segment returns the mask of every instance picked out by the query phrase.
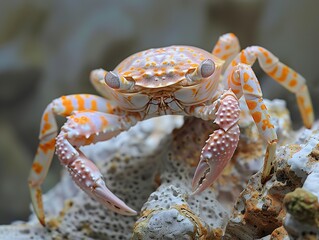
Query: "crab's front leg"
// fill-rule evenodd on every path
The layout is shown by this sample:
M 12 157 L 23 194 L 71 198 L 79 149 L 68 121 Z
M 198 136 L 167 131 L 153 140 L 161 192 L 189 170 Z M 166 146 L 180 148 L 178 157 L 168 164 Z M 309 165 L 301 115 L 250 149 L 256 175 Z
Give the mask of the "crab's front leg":
M 89 195 L 110 209 L 123 215 L 135 215 L 136 211 L 127 206 L 124 202 L 117 197 L 106 187 L 102 175 L 96 165 L 85 156 L 79 149 L 82 146 L 101 141 L 107 140 L 126 130 L 136 123 L 139 118 L 139 114 L 128 114 L 121 116 L 99 112 L 85 111 L 81 111 L 69 117 L 68 120 L 62 128 L 57 138 L 56 145 L 56 152 L 61 162 L 68 170 L 72 178 L 79 187 Z
M 62 155 L 71 149 L 76 154 L 81 158 L 83 157 L 78 150 L 80 138 L 85 139 L 83 145 L 111 136 L 110 131 L 114 133 L 115 130 L 124 131 L 130 126 L 135 124 L 136 120 L 136 116 L 124 116 L 122 110 L 120 110 L 116 104 L 101 97 L 87 94 L 75 94 L 61 97 L 56 99 L 49 104 L 45 110 L 42 117 L 39 137 L 40 141 L 29 176 L 29 186 L 33 208 L 41 224 L 45 226 L 45 219 L 43 207 L 41 185 L 45 178 L 51 163 L 55 148 L 57 146 L 56 139 L 58 129 L 55 119 L 55 115 L 68 116 L 74 113 L 74 111 L 78 111 L 78 115 L 70 117 L 59 136 L 59 141 L 64 138 L 67 140 L 72 138 L 75 142 L 75 149 L 71 144 L 69 148 L 61 149 L 57 149 Z M 82 127 L 89 129 L 91 125 L 95 126 L 94 131 L 95 137 L 92 137 L 90 133 L 83 131 Z M 125 119 L 131 120 L 127 123 L 120 125 Z M 103 119 L 104 125 L 98 125 Z M 116 116 L 112 114 L 123 115 L 123 117 Z M 81 118 L 76 117 L 81 113 Z M 116 122 L 115 119 L 123 119 Z M 84 136 L 89 137 L 87 140 Z M 89 165 L 94 168 L 93 164 Z M 96 170 L 92 169 L 93 173 Z M 82 111 L 87 111 L 86 113 Z
M 201 152 L 200 161 L 198 165 L 193 178 L 192 187 L 194 193 L 200 193 L 212 184 L 214 180 L 218 177 L 233 155 L 238 143 L 240 133 L 238 123 L 240 112 L 238 100 L 234 93 L 230 90 L 224 92 L 220 98 L 211 105 L 195 107 L 192 112 L 194 116 L 199 117 L 205 120 L 211 120 L 215 119 L 214 123 L 216 123 L 218 127 L 210 136 Z

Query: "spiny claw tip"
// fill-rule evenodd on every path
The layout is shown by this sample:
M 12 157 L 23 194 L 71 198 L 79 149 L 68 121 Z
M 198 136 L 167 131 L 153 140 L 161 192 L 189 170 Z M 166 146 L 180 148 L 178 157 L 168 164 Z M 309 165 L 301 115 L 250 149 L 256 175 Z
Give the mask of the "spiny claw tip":
M 90 192 L 86 191 L 88 194 L 113 211 L 118 213 L 122 215 L 131 216 L 137 215 L 137 212 L 128 206 L 120 199 L 109 190 L 105 185 L 104 180 L 100 178 L 94 183 L 96 184 L 94 189 L 95 190 Z
M 205 190 L 209 185 L 208 181 L 207 183 L 207 178 L 209 178 L 211 172 L 210 171 L 210 167 L 207 163 L 206 161 L 202 161 L 202 159 L 196 169 L 192 182 L 192 189 L 193 193 L 191 194 L 198 194 Z

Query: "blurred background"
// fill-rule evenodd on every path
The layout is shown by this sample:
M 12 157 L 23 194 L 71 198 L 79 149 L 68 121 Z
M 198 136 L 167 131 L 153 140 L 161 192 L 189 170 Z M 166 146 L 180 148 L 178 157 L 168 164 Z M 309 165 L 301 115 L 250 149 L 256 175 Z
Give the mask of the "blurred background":
M 243 48 L 252 45 L 260 45 L 270 50 L 284 62 L 302 74 L 307 80 L 313 99 L 315 111 L 318 111 L 319 87 L 318 41 L 319 37 L 319 1 L 314 0 L 302 1 L 294 0 L 270 1 L 244 0 L 240 1 L 230 0 L 217 1 L 211 0 L 174 0 L 97 1 L 61 0 L 52 1 L 36 0 L 0 0 L 0 7 L 0 197 L 0 224 L 8 224 L 15 220 L 26 220 L 30 212 L 30 202 L 27 181 L 29 170 L 37 147 L 40 119 L 44 109 L 53 99 L 63 95 L 77 93 L 96 93 L 89 82 L 90 70 L 101 67 L 110 71 L 124 58 L 138 51 L 153 47 L 158 47 L 176 44 L 192 45 L 211 51 L 219 36 L 228 32 L 233 32 L 238 36 Z M 265 98 L 279 98 L 286 99 L 293 118 L 293 122 L 296 129 L 302 126 L 294 96 L 266 76 L 258 67 L 254 67 L 261 83 Z M 58 180 L 62 169 L 55 157 L 44 187 L 47 191 Z M 60 125 L 64 119 L 59 118 Z

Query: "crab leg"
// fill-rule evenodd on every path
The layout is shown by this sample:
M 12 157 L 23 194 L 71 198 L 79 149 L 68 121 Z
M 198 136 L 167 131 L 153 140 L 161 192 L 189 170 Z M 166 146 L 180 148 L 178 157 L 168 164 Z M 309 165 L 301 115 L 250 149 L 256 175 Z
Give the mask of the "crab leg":
M 240 45 L 237 37 L 232 33 L 228 33 L 221 36 L 220 37 L 214 48 L 212 52 L 212 54 L 223 60 L 228 62 L 231 58 L 236 56 L 240 51 Z
M 225 73 L 225 80 L 231 73 L 233 67 L 240 63 L 244 63 L 252 66 L 257 59 L 261 67 L 268 75 L 274 79 L 284 87 L 290 91 L 296 94 L 298 106 L 305 126 L 310 129 L 314 120 L 314 114 L 309 92 L 304 78 L 299 74 L 295 71 L 279 61 L 273 54 L 266 49 L 261 47 L 256 46 L 252 46 L 242 50 L 227 69 Z M 237 85 L 233 90 L 237 95 L 239 90 Z
M 32 203 L 37 217 L 43 226 L 45 223 L 42 199 L 42 194 L 40 186 L 44 180 L 49 168 L 54 153 L 55 145 L 55 138 L 57 134 L 57 126 L 54 115 L 68 116 L 74 111 L 88 109 L 112 113 L 116 110 L 116 106 L 110 102 L 98 96 L 86 94 L 80 94 L 76 95 L 71 95 L 58 98 L 51 102 L 46 108 L 42 116 L 39 137 L 40 141 L 29 176 L 29 185 Z
M 228 78 L 228 83 L 230 88 L 240 96 L 244 95 L 246 103 L 251 114 L 256 124 L 259 131 L 268 144 L 264 161 L 264 164 L 262 176 L 262 182 L 265 182 L 269 176 L 275 155 L 277 141 L 278 141 L 276 133 L 274 126 L 271 122 L 271 118 L 265 105 L 262 96 L 262 94 L 259 83 L 250 65 L 239 63 L 232 71 Z
M 82 111 L 70 116 L 62 128 L 57 138 L 56 147 L 56 152 L 61 162 L 68 170 L 76 184 L 89 195 L 94 198 L 107 207 L 112 210 L 123 215 L 135 215 L 136 213 L 133 209 L 129 208 L 125 203 L 114 195 L 105 185 L 102 174 L 92 161 L 89 160 L 79 149 L 79 147 L 93 143 L 107 140 L 115 136 L 134 125 L 137 121 L 138 114 L 122 116 L 98 112 L 86 111 Z
M 216 102 L 211 105 L 205 106 L 200 106 L 194 109 L 194 115 L 206 119 L 216 118 L 214 122 L 218 125 L 219 129 L 215 130 L 210 136 L 202 150 L 200 160 L 194 175 L 192 183 L 192 186 L 194 194 L 201 192 L 211 185 L 216 178 L 218 177 L 233 155 L 238 143 L 240 131 L 239 130 L 238 123 L 240 111 L 237 96 L 230 90 L 224 92 L 217 103 Z
M 268 143 L 267 149 L 264 162 L 264 167 L 262 177 L 262 182 L 265 182 L 269 176 L 273 160 L 275 155 L 277 138 L 273 125 L 272 126 L 268 112 L 263 102 L 259 84 L 257 79 L 251 68 L 257 59 L 261 67 L 266 73 L 283 86 L 290 91 L 296 94 L 298 106 L 305 126 L 310 129 L 314 120 L 314 114 L 309 92 L 304 79 L 302 76 L 281 62 L 270 52 L 262 47 L 252 46 L 241 51 L 236 58 L 232 61 L 230 66 L 225 70 L 224 81 L 225 85 L 231 88 L 239 99 L 244 93 L 247 104 L 259 130 Z

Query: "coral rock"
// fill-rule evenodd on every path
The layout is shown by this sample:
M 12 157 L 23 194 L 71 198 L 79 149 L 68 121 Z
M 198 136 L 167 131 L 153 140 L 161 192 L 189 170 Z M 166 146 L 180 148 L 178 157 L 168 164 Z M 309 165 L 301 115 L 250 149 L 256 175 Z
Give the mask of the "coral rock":
M 32 214 L 28 223 L 16 222 L 9 226 L 0 226 L 0 239 L 116 239 L 255 239 L 265 237 L 284 240 L 293 239 L 318 238 L 318 154 L 319 130 L 301 130 L 297 133 L 291 130 L 289 116 L 283 101 L 276 100 L 271 102 L 267 101 L 267 106 L 272 115 L 280 141 L 271 178 L 262 186 L 261 181 L 261 171 L 265 150 L 263 141 L 259 136 L 251 118 L 243 112 L 241 120 L 241 135 L 239 145 L 231 161 L 218 179 L 210 188 L 198 195 L 192 195 L 191 182 L 201 149 L 209 135 L 214 129 L 215 125 L 211 122 L 193 118 L 186 118 L 182 127 L 183 118 L 168 116 L 142 122 L 128 131 L 111 140 L 82 148 L 83 152 L 99 166 L 109 188 L 133 208 L 141 212 L 137 217 L 121 216 L 110 211 L 78 189 L 64 171 L 61 182 L 44 196 L 44 204 L 48 224 L 44 229 Z M 311 213 L 306 215 L 313 220 L 304 221 L 306 211 Z M 313 128 L 318 128 L 319 122 Z M 296 189 L 302 187 L 302 192 Z

